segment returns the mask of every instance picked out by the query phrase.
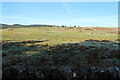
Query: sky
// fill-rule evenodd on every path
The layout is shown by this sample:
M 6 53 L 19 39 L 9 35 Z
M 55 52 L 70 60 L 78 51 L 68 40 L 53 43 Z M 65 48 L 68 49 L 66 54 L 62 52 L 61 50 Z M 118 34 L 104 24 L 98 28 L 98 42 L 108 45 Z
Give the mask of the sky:
M 75 26 L 73 25 L 84 27 L 118 27 L 118 3 L 116 2 L 3 2 L 2 5 L 2 22 L 0 23 L 9 24 L 24 24 L 28 25 L 33 24 L 39 24 L 54 25 L 58 25 Z

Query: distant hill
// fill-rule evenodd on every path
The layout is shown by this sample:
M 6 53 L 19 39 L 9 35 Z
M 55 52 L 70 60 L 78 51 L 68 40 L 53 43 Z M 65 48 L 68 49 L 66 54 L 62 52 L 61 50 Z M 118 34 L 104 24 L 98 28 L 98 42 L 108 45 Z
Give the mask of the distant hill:
M 11 28 L 15 28 L 28 27 L 55 27 L 55 25 L 27 25 L 15 24 L 11 25 L 5 24 L 0 24 L 0 29 Z

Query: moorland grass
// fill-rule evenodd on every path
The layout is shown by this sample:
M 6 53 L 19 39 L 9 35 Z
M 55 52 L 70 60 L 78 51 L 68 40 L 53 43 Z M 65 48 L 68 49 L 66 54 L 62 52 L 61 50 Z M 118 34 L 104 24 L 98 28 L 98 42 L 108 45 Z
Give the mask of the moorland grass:
M 104 31 L 90 30 L 92 29 L 88 30 L 87 30 L 83 28 L 66 28 L 62 27 L 64 28 L 60 27 L 38 27 L 40 28 L 36 27 L 35 28 L 34 27 L 30 28 L 11 28 L 3 29 L 2 32 L 2 38 L 3 42 L 5 40 L 13 40 L 17 42 L 22 41 L 35 40 L 39 41 L 38 40 L 42 41 L 40 40 L 48 40 L 46 41 L 38 44 L 51 44 L 51 45 L 64 43 L 71 42 L 78 42 L 87 40 L 91 39 L 100 40 L 105 40 L 116 41 L 114 40 L 118 39 L 118 36 L 119 35 L 115 34 L 108 33 Z

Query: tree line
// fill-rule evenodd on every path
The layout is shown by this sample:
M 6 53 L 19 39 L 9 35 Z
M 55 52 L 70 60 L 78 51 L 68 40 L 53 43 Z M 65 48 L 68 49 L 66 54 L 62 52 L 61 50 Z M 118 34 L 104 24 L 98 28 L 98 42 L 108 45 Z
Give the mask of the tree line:
M 62 26 L 55 25 L 51 25 L 39 24 L 31 25 L 27 25 L 15 24 L 11 25 L 5 24 L 0 24 L 0 29 L 11 28 L 15 28 L 28 27 L 81 27 L 79 26 L 75 26 L 77 25 L 72 26 L 60 25 Z

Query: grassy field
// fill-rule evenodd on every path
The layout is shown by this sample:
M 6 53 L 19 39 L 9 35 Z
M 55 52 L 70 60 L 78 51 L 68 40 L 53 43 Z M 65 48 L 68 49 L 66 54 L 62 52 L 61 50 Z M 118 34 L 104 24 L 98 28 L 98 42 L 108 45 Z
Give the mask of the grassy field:
M 114 27 L 112 30 L 112 28 L 108 28 L 108 31 L 105 31 L 104 28 L 101 32 L 101 30 L 99 30 L 92 28 L 70 28 L 54 27 L 44 27 L 38 28 L 34 27 L 36 28 L 11 28 L 3 29 L 2 32 L 2 38 L 3 42 L 5 40 L 12 40 L 17 42 L 20 41 L 24 41 L 33 40 L 42 41 L 46 40 L 46 41 L 39 44 L 43 44 L 51 44 L 51 45 L 64 43 L 71 42 L 78 42 L 91 39 L 100 40 L 105 40 L 116 41 L 114 40 L 118 39 L 118 34 L 116 33 L 111 33 L 111 31 L 114 31 Z
M 56 78 L 62 77 L 62 75 L 67 78 L 69 78 L 66 80 L 68 80 L 73 77 L 72 76 L 73 72 L 75 72 L 78 76 L 78 73 L 83 74 L 83 78 L 85 76 L 89 77 L 90 76 L 85 74 L 89 72 L 89 68 L 96 67 L 96 69 L 105 70 L 103 69 L 116 66 L 120 66 L 120 56 L 119 52 L 120 52 L 119 44 L 118 33 L 117 28 L 76 28 L 56 27 L 32 27 L 30 28 L 11 28 L 1 29 L 2 33 L 2 62 L 3 74 L 3 78 L 8 78 L 11 76 L 17 78 L 27 78 L 25 77 L 42 79 L 43 77 L 49 79 L 49 75 Z M 107 73 L 105 71 L 104 73 L 99 75 L 105 75 L 106 77 Z M 30 76 L 26 75 L 25 69 L 27 71 Z M 83 73 L 85 69 L 86 71 L 84 75 Z M 40 72 L 42 71 L 48 71 L 46 72 Z M 86 80 L 88 79 L 83 79 Z

